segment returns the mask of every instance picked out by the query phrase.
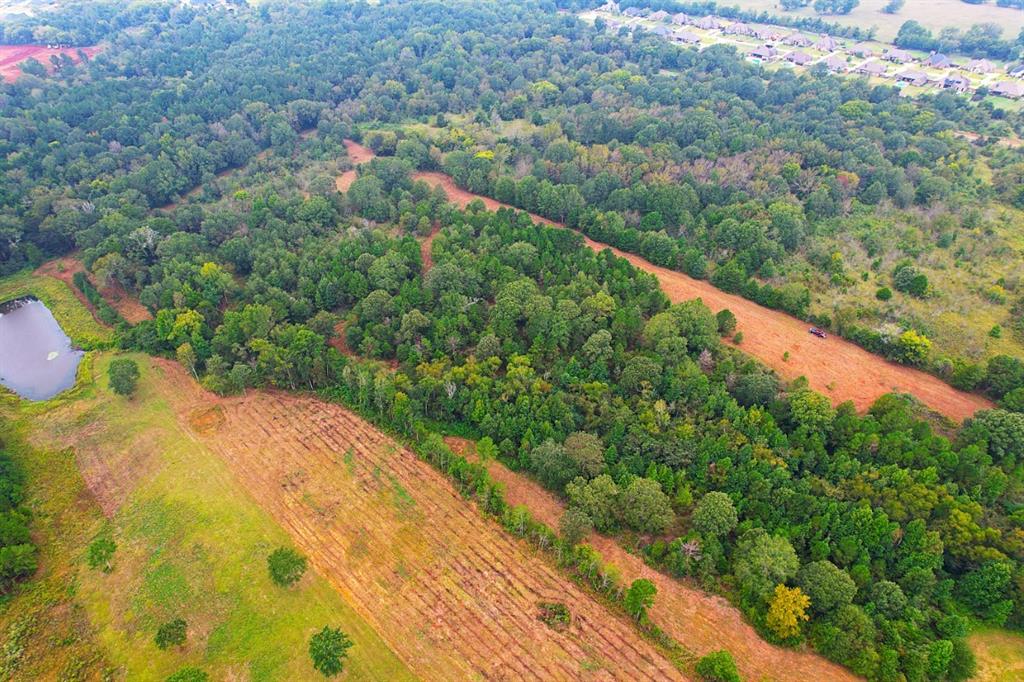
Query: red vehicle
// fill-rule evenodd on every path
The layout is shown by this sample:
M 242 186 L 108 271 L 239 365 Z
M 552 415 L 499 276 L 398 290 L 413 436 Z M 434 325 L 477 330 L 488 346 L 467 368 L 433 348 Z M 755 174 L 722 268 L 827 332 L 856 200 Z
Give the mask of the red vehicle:
M 822 330 L 816 327 L 812 327 L 809 329 L 809 333 L 815 336 L 823 339 L 827 338 L 827 334 Z

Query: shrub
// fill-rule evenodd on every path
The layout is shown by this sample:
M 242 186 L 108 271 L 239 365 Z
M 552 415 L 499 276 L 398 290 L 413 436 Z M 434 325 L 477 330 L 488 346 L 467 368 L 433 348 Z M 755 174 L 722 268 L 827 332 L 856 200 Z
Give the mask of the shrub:
M 307 567 L 307 559 L 291 548 L 277 548 L 267 558 L 269 574 L 274 583 L 280 586 L 285 587 L 292 585 L 302 577 Z
M 109 537 L 104 534 L 95 538 L 88 547 L 87 558 L 88 565 L 93 569 L 101 568 L 104 572 L 108 573 L 112 571 L 112 560 L 117 547 L 116 543 Z
M 331 677 L 343 671 L 344 667 L 344 662 L 353 643 L 345 633 L 338 629 L 327 626 L 312 636 L 309 643 L 309 654 L 312 660 L 314 668 L 326 677 Z
M 737 325 L 737 320 L 734 314 L 729 309 L 723 309 L 716 314 L 719 334 L 723 336 L 727 336 L 733 333 Z
M 108 367 L 108 376 L 111 389 L 119 395 L 126 396 L 131 396 L 135 391 L 140 373 L 137 363 L 133 360 L 126 358 L 118 358 L 111 361 Z
M 566 605 L 560 602 L 540 602 L 538 605 L 539 610 L 538 619 L 553 629 L 557 630 L 561 630 L 568 626 L 571 621 L 571 615 Z
M 887 287 L 882 287 L 877 290 L 875 295 L 877 300 L 884 301 L 889 301 L 892 297 L 892 291 Z
M 208 682 L 209 678 L 206 672 L 194 667 L 189 666 L 181 668 L 167 678 L 165 682 Z
M 696 671 L 700 677 L 708 682 L 742 682 L 740 677 L 734 659 L 727 650 L 719 650 L 702 657 L 697 664 Z
M 172 646 L 179 646 L 185 643 L 187 635 L 187 624 L 184 619 L 178 618 L 167 622 L 160 626 L 157 631 L 155 637 L 155 643 L 161 649 L 166 649 Z

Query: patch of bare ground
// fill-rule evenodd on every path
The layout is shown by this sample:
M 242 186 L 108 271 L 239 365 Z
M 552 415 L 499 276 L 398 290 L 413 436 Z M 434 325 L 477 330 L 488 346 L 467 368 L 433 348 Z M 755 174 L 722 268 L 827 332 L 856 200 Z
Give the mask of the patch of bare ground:
M 421 240 L 420 247 L 422 266 L 422 272 L 424 275 L 434 266 L 432 255 L 432 247 L 434 240 L 440 232 L 440 227 L 435 225 L 429 235 Z
M 413 454 L 343 407 L 313 399 L 274 392 L 250 392 L 244 397 L 222 399 L 204 392 L 176 363 L 158 361 L 164 398 L 174 405 L 181 424 L 225 461 L 243 487 L 289 534 L 319 572 L 348 600 L 422 679 L 679 680 L 685 677 L 645 641 L 625 618 L 614 615 L 521 541 L 513 538 L 459 496 L 445 478 Z M 571 627 L 558 633 L 536 619 L 538 601 L 566 602 L 573 616 Z M 217 407 L 224 423 L 209 415 Z
M 343 140 L 350 161 L 353 167 L 337 176 L 335 180 L 336 187 L 339 192 L 346 192 L 358 176 L 355 167 L 374 158 L 374 154 L 372 150 L 350 139 Z
M 626 583 L 641 577 L 655 582 L 658 591 L 650 615 L 651 619 L 668 634 L 699 656 L 724 648 L 731 652 L 744 679 L 755 680 L 770 679 L 779 682 L 804 682 L 808 680 L 850 681 L 859 679 L 849 671 L 811 652 L 776 647 L 764 641 L 750 625 L 743 621 L 741 613 L 724 599 L 688 586 L 683 582 L 650 567 L 639 557 L 629 553 L 612 538 L 594 532 L 585 540 L 602 555 L 605 561 L 619 568 Z M 528 507 L 535 518 L 556 530 L 566 504 L 529 477 L 509 469 L 499 461 L 487 460 L 486 465 L 493 479 L 505 485 L 507 502 Z M 477 462 L 473 441 L 455 437 L 445 437 L 446 441 L 453 450 Z
M 835 335 L 820 339 L 809 335 L 807 323 L 780 311 L 769 309 L 736 295 L 725 293 L 704 280 L 698 280 L 676 271 L 654 265 L 642 258 L 585 237 L 585 244 L 595 251 L 610 250 L 635 266 L 656 276 L 662 288 L 671 301 L 677 302 L 699 298 L 714 312 L 727 308 L 735 314 L 744 338 L 741 350 L 757 358 L 789 380 L 805 375 L 811 388 L 828 396 L 835 406 L 849 399 L 859 411 L 865 411 L 878 397 L 891 392 L 910 393 L 931 409 L 960 422 L 979 410 L 992 408 L 993 404 L 982 396 L 957 390 L 940 379 L 925 372 L 891 362 Z M 490 198 L 476 195 L 457 187 L 449 176 L 436 172 L 418 172 L 413 177 L 444 189 L 451 202 L 462 207 L 479 198 L 489 210 L 512 207 Z M 563 228 L 559 223 L 531 214 L 534 221 Z
M 83 272 L 95 286 L 93 279 L 85 269 L 83 264 L 75 257 L 69 256 L 49 261 L 40 266 L 34 273 L 50 276 L 63 281 L 100 324 L 106 324 L 98 318 L 96 308 L 75 285 L 73 281 L 74 275 L 79 272 Z M 99 293 L 107 302 L 113 308 L 131 325 L 152 318 L 151 312 L 132 296 L 119 284 L 108 287 L 98 288 Z

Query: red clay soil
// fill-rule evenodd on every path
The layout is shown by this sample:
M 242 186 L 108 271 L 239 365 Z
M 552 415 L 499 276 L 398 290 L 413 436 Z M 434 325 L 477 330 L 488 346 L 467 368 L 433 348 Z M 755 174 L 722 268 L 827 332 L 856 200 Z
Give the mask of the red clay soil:
M 374 158 L 375 154 L 372 150 L 350 139 L 345 139 L 343 142 L 352 165 L 352 169 L 344 172 L 336 177 L 336 187 L 339 192 L 346 192 L 357 177 L 357 173 L 355 167 Z
M 978 410 L 991 408 L 994 404 L 981 396 L 957 390 L 930 374 L 888 361 L 834 335 L 824 340 L 809 335 L 807 323 L 784 313 L 766 308 L 741 297 L 723 292 L 707 282 L 652 264 L 636 255 L 626 253 L 585 237 L 586 245 L 596 251 L 609 249 L 638 268 L 654 274 L 670 300 L 676 302 L 699 298 L 715 312 L 727 308 L 737 316 L 738 330 L 743 332 L 742 350 L 758 358 L 788 380 L 805 375 L 811 388 L 828 396 L 834 405 L 850 400 L 860 412 L 865 410 L 879 397 L 892 391 L 909 393 L 933 410 L 959 421 L 971 416 Z M 475 199 L 481 199 L 489 210 L 512 207 L 487 197 L 478 196 L 457 187 L 449 176 L 436 172 L 418 172 L 413 177 L 441 187 L 455 204 L 464 207 Z M 531 214 L 536 222 L 562 227 L 553 221 Z M 782 357 L 788 352 L 788 362 Z
M 206 392 L 176 363 L 156 360 L 161 396 L 175 408 L 181 425 L 223 459 L 239 483 L 275 519 L 310 562 L 379 634 L 419 678 L 433 680 L 489 679 L 502 680 L 680 680 L 687 679 L 635 631 L 635 627 L 574 585 L 550 562 L 488 520 L 429 465 L 346 409 L 312 398 L 255 390 L 242 397 L 222 399 Z M 572 624 L 562 632 L 550 629 L 536 618 L 539 601 L 562 601 L 572 611 Z
M 440 231 L 439 226 L 435 225 L 430 234 L 420 242 L 420 246 L 422 265 L 422 273 L 425 274 L 433 267 L 432 246 L 434 240 Z
M 807 680 L 850 681 L 859 679 L 849 671 L 811 652 L 780 648 L 765 642 L 750 625 L 743 621 L 741 613 L 724 599 L 693 588 L 646 565 L 640 557 L 628 553 L 613 539 L 594 532 L 585 540 L 609 563 L 620 569 L 625 585 L 638 578 L 650 579 L 657 586 L 657 595 L 650 613 L 652 621 L 699 657 L 723 648 L 733 654 L 742 677 L 746 680 L 770 679 L 779 682 L 803 682 Z M 492 477 L 505 485 L 507 500 L 511 505 L 525 505 L 534 517 L 556 530 L 565 506 L 559 499 L 530 478 L 510 470 L 496 460 L 489 460 L 486 465 Z M 446 437 L 446 441 L 452 449 L 476 461 L 473 443 L 457 437 Z
M 46 67 L 48 71 L 52 71 L 50 56 L 67 54 L 75 64 L 80 61 L 78 52 L 81 51 L 91 58 L 103 49 L 98 46 L 75 48 L 63 48 L 55 49 L 37 45 L 0 45 L 0 75 L 6 82 L 14 82 L 22 72 L 18 64 L 30 58 L 34 58 Z

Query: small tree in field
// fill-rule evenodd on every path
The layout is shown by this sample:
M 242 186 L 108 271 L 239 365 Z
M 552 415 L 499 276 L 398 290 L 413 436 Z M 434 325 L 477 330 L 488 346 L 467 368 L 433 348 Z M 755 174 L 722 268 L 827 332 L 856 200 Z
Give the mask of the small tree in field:
M 633 581 L 633 582 L 626 592 L 624 599 L 624 604 L 628 612 L 639 621 L 646 617 L 647 610 L 653 605 L 655 596 L 657 592 L 656 586 L 650 580 L 641 578 Z
M 302 577 L 307 567 L 307 562 L 306 558 L 291 548 L 277 548 L 268 557 L 268 568 L 271 579 L 278 585 L 284 587 L 292 585 Z
M 706 682 L 742 682 L 731 654 L 725 649 L 708 654 L 700 659 L 696 667 L 696 671 Z
M 322 630 L 316 633 L 311 637 L 309 645 L 309 652 L 314 668 L 326 677 L 331 677 L 341 672 L 344 668 L 344 662 L 348 655 L 348 649 L 353 646 L 353 642 L 340 629 L 332 628 L 325 626 Z
M 161 649 L 166 649 L 172 646 L 179 646 L 185 643 L 187 634 L 187 624 L 184 619 L 178 618 L 167 622 L 159 627 L 155 636 L 155 643 Z
M 129 397 L 134 393 L 140 374 L 137 363 L 133 360 L 125 358 L 118 358 L 111 361 L 108 367 L 108 377 L 110 386 L 113 391 L 119 395 Z

